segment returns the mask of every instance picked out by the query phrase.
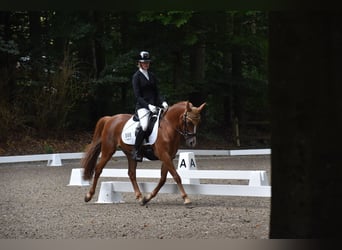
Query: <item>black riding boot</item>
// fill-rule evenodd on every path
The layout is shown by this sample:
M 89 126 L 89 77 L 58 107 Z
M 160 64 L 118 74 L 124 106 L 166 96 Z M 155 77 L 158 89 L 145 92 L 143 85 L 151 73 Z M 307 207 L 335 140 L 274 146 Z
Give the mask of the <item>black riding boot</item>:
M 142 128 L 140 128 L 136 136 L 135 145 L 132 154 L 132 159 L 136 160 L 134 161 L 142 162 L 142 157 L 143 159 L 141 152 L 142 144 L 145 137 L 145 131 L 142 130 Z

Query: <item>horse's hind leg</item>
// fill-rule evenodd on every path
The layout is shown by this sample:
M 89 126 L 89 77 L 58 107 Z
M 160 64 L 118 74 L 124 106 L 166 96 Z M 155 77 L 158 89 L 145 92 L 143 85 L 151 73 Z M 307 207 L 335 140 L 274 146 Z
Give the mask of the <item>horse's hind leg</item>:
M 102 152 L 101 158 L 99 162 L 97 164 L 95 168 L 95 172 L 92 185 L 89 191 L 86 195 L 85 198 L 85 202 L 86 202 L 90 201 L 95 193 L 96 188 L 98 180 L 101 174 L 103 169 L 106 164 L 111 158 L 111 157 L 114 152 L 105 154 Z

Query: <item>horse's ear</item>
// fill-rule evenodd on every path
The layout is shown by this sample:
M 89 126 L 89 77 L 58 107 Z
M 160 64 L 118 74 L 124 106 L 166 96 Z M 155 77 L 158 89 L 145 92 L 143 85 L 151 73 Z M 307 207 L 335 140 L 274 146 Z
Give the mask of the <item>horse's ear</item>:
M 201 112 L 201 111 L 204 107 L 206 104 L 206 102 L 205 102 L 201 105 L 200 106 L 198 109 L 199 112 Z
M 186 110 L 189 112 L 191 112 L 192 108 L 192 106 L 190 102 L 188 101 L 186 101 Z

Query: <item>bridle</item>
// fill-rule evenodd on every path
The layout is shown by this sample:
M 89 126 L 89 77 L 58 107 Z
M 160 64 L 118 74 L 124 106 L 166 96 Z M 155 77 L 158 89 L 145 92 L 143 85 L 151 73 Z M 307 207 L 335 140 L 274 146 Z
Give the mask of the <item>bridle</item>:
M 200 114 L 194 115 L 190 115 L 192 114 L 187 111 L 183 114 L 183 120 L 182 118 L 183 123 L 182 126 L 182 130 L 175 128 L 176 131 L 183 136 L 185 140 L 187 140 L 196 136 L 196 131 L 194 134 L 193 132 L 189 132 L 188 127 L 188 125 L 187 120 L 191 121 L 194 126 L 196 127 L 200 120 Z

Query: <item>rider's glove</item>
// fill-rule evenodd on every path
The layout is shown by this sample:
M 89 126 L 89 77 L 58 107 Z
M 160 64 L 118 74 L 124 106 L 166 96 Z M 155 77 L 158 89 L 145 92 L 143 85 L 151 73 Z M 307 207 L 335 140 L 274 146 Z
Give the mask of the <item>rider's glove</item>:
M 156 113 L 157 111 L 157 107 L 153 105 L 149 104 L 148 106 L 149 110 L 153 113 Z
M 168 110 L 168 105 L 166 101 L 165 100 L 162 104 L 162 105 L 166 112 L 167 108 Z

